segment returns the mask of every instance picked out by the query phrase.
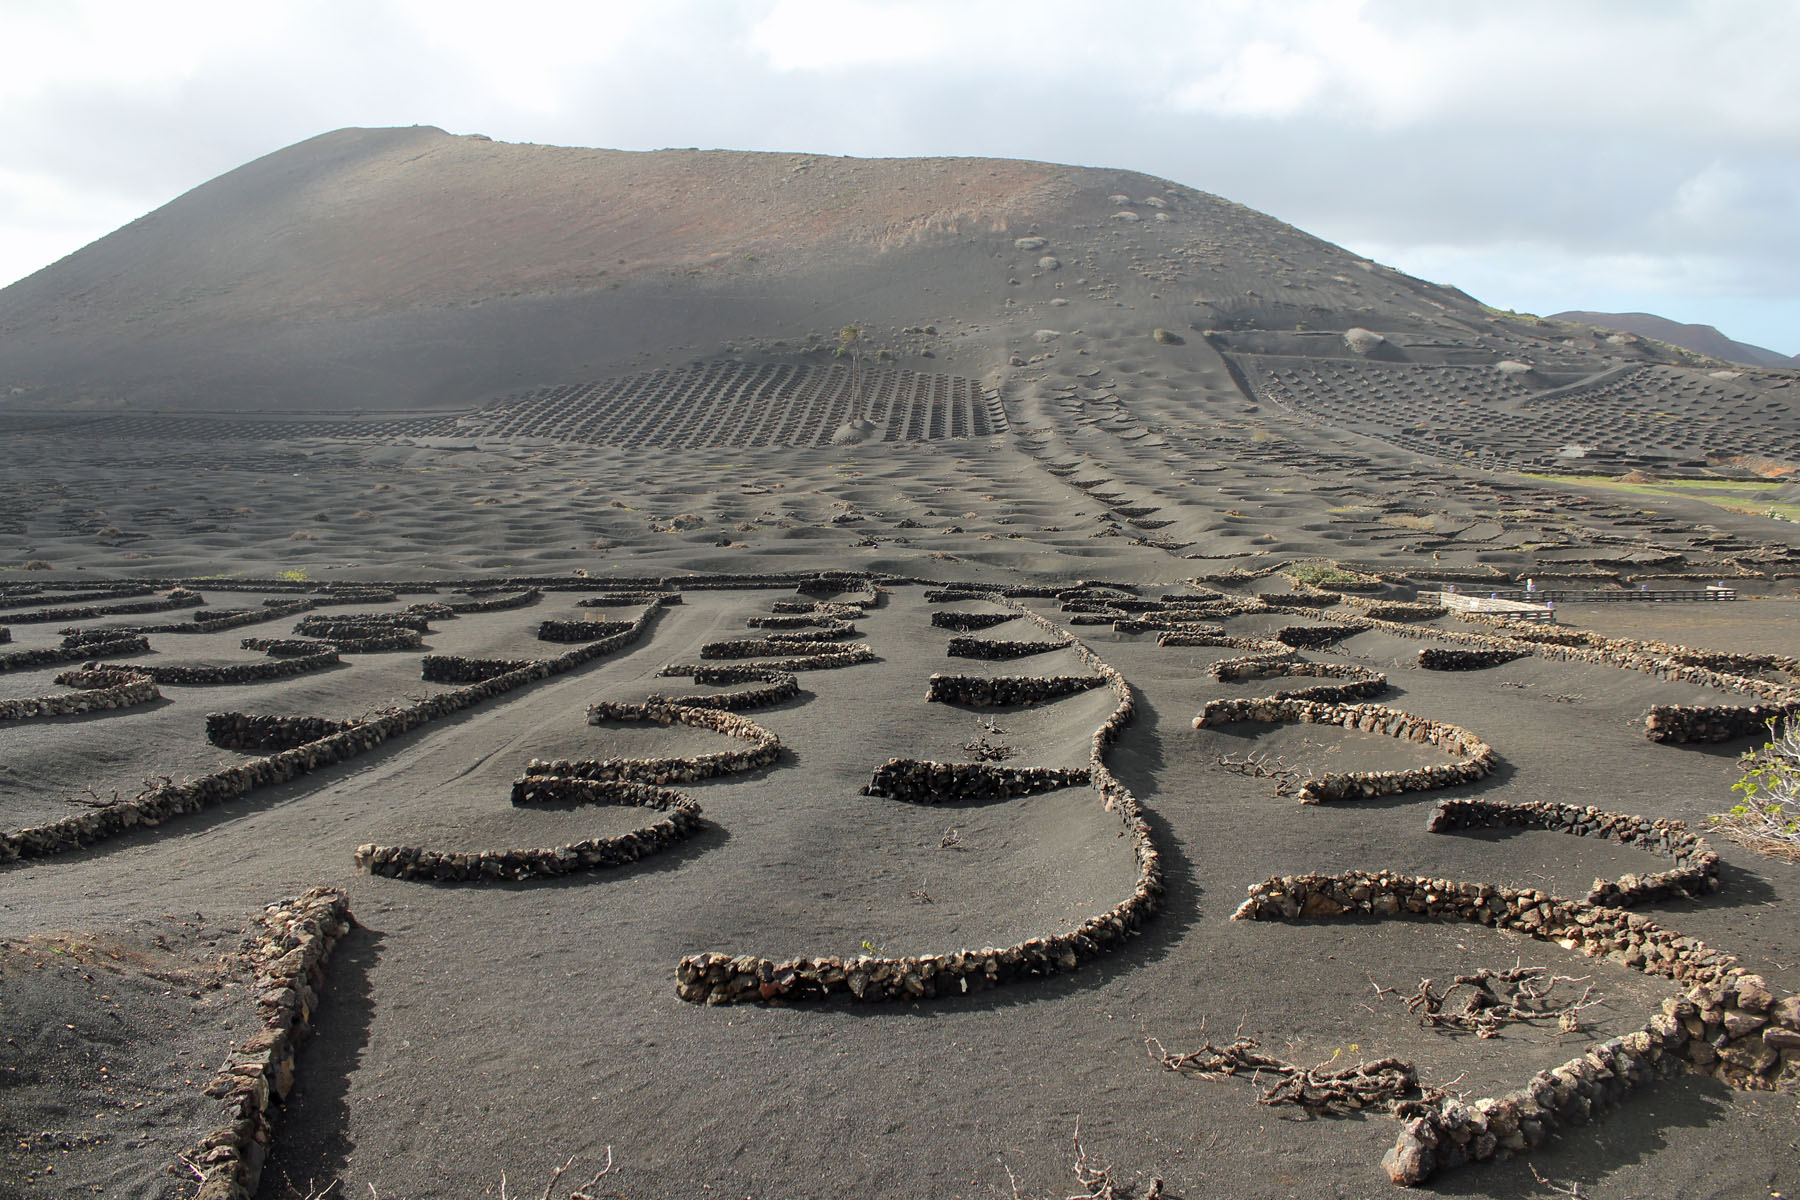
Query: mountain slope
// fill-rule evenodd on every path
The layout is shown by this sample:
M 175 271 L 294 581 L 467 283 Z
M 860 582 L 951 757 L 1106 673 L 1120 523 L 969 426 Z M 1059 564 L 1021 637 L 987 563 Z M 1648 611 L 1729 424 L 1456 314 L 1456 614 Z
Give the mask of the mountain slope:
M 1711 325 L 1681 323 L 1648 313 L 1614 313 L 1570 311 L 1550 315 L 1550 319 L 1590 325 L 1652 338 L 1726 361 L 1761 367 L 1788 368 L 1800 366 L 1800 356 L 1789 357 L 1778 352 L 1729 338 Z
M 114 436 L 149 437 L 159 428 L 146 410 L 292 419 L 283 436 L 455 437 L 688 449 L 971 437 L 1052 428 L 1074 448 L 1093 437 L 1096 403 L 1123 403 L 1134 420 L 1171 431 L 1245 420 L 1282 427 L 1295 417 L 1457 463 L 1541 470 L 1578 454 L 1587 469 L 1691 472 L 1744 458 L 1800 463 L 1800 413 L 1784 372 L 1710 380 L 1658 341 L 1616 342 L 1585 327 L 1500 313 L 1457 291 L 1369 262 L 1267 215 L 1172 182 L 1126 171 L 991 159 L 862 159 L 702 150 L 631 152 L 516 145 L 421 128 L 337 130 L 269 155 L 211 181 L 0 294 L 0 416 L 16 422 L 118 412 Z M 854 375 L 830 371 L 845 326 L 860 330 Z M 204 436 L 260 439 L 270 428 L 251 422 Z M 377 412 L 406 422 L 366 428 Z
M 808 155 L 676 150 L 645 153 L 514 145 L 414 128 L 334 131 L 229 172 L 0 293 L 0 393 L 58 406 L 295 409 L 458 407 L 501 390 L 576 381 L 714 356 L 723 344 L 798 342 L 854 321 L 881 330 L 966 318 L 963 369 L 977 375 L 1006 364 L 1010 337 L 1033 330 L 1026 301 L 1157 308 L 1156 325 L 1234 328 L 1407 327 L 1463 339 L 1493 322 L 1468 296 L 1385 270 L 1261 214 L 1206 194 L 1129 172 L 985 159 L 841 159 Z M 1055 267 L 1013 244 L 1031 233 L 1054 239 Z

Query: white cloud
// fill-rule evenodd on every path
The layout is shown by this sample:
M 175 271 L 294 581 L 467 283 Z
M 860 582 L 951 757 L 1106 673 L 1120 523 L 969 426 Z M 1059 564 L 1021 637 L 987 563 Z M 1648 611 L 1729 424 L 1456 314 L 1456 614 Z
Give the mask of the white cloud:
M 1258 42 L 1245 46 L 1237 56 L 1204 76 L 1178 86 L 1170 99 L 1178 109 L 1261 118 L 1289 117 L 1313 104 L 1326 81 L 1326 67 L 1315 58 L 1293 49 L 1267 42 Z
M 1317 0 L 1303 4 L 1258 5 L 1234 1 L 1219 8 L 1197 8 L 1181 45 L 1182 55 L 1163 67 L 1169 78 L 1168 102 L 1181 111 L 1257 118 L 1300 118 L 1337 124 L 1397 126 L 1427 115 L 1433 110 L 1432 84 L 1437 70 L 1361 0 Z
M 1742 172 L 1714 162 L 1681 183 L 1674 193 L 1671 214 L 1681 221 L 1695 225 L 1706 225 L 1731 218 L 1734 213 L 1741 211 L 1749 189 L 1749 181 Z
M 561 112 L 584 73 L 630 69 L 631 58 L 683 16 L 678 5 L 602 0 L 573 4 L 560 0 L 507 0 L 501 9 L 488 0 L 391 0 L 391 9 L 418 37 L 413 52 L 461 74 L 465 88 L 510 107 L 548 116 Z
M 207 66 L 278 28 L 297 6 L 289 0 L 263 0 L 251 17 L 243 5 L 225 0 L 183 0 L 179 7 L 104 0 L 68 0 L 62 3 L 7 7 L 0 20 L 7 51 L 4 71 L 0 71 L 0 103 L 12 102 L 50 90 L 66 90 L 77 85 L 129 88 L 153 95 L 164 94 Z
M 776 71 L 840 71 L 867 65 L 926 61 L 951 51 L 945 17 L 949 10 L 913 3 L 882 3 L 875 0 L 778 0 L 749 31 L 747 42 Z

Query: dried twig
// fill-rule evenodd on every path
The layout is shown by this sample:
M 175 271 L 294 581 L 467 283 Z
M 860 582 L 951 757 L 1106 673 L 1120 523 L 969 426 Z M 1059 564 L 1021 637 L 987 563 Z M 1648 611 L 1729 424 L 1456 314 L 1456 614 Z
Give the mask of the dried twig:
M 612 1145 L 608 1145 L 605 1152 L 606 1156 L 605 1166 L 578 1189 L 570 1193 L 569 1200 L 597 1200 L 597 1198 L 589 1194 L 588 1190 L 598 1184 L 601 1179 L 611 1174 L 614 1164 Z
M 64 795 L 64 802 L 98 808 L 110 807 L 121 803 L 122 799 L 118 791 L 114 789 L 110 798 L 106 798 L 99 795 L 92 785 L 86 785 L 83 789 L 84 795 Z
M 1088 1152 L 1080 1140 L 1080 1120 L 1076 1119 L 1072 1141 L 1076 1159 L 1072 1166 L 1072 1171 L 1083 1190 L 1068 1200 L 1117 1200 L 1118 1192 L 1111 1179 L 1109 1166 L 1090 1159 Z
M 1534 1164 L 1527 1163 L 1531 1172 L 1538 1183 L 1557 1194 L 1570 1197 L 1574 1200 L 1582 1200 L 1585 1195 L 1581 1188 L 1579 1183 L 1568 1185 L 1559 1185 L 1552 1182 L 1539 1172 Z
M 1220 1048 L 1209 1041 L 1193 1052 L 1169 1053 L 1154 1039 L 1148 1039 L 1153 1055 L 1166 1069 L 1207 1075 L 1244 1076 L 1260 1089 L 1259 1103 L 1270 1106 L 1295 1105 L 1309 1115 L 1347 1115 L 1371 1107 L 1387 1107 L 1422 1092 L 1413 1064 L 1390 1057 L 1333 1068 L 1331 1060 L 1309 1069 L 1262 1053 L 1258 1040 L 1240 1035 L 1230 1044 Z M 1274 1081 L 1264 1087 L 1265 1075 Z
M 1002 761 L 1013 757 L 1016 752 L 1006 743 L 990 743 L 985 734 L 979 734 L 968 742 L 963 744 L 962 749 L 972 755 L 975 761 L 981 762 L 992 761 Z
M 317 1189 L 316 1185 L 309 1182 L 309 1187 L 304 1197 L 300 1197 L 299 1200 L 327 1200 L 339 1185 L 340 1180 L 333 1180 L 321 1191 Z M 290 1182 L 287 1186 L 287 1194 L 291 1196 L 298 1196 L 297 1190 Z M 373 1194 L 373 1185 L 369 1185 Z
M 1555 1019 L 1565 1033 L 1581 1029 L 1579 1013 L 1603 1001 L 1587 978 L 1551 975 L 1548 968 L 1517 966 L 1504 970 L 1485 969 L 1455 977 L 1440 993 L 1429 978 L 1422 980 L 1415 995 L 1405 1001 L 1407 1009 L 1420 1017 L 1421 1026 L 1473 1032 L 1480 1038 L 1494 1038 L 1505 1024 Z M 1551 994 L 1559 984 L 1587 984 L 1580 995 L 1571 999 L 1553 999 Z M 1452 997 L 1463 987 L 1469 990 L 1459 1006 L 1449 1007 Z M 1377 989 L 1382 995 L 1395 989 Z
M 600 1170 L 585 1183 L 568 1194 L 568 1200 L 599 1200 L 587 1191 L 614 1170 L 613 1147 L 608 1145 L 605 1151 L 605 1163 Z M 572 1167 L 580 1155 L 571 1155 L 560 1167 L 554 1168 L 537 1200 L 553 1200 L 553 1191 L 557 1183 Z M 500 1200 L 515 1200 L 508 1194 L 508 1182 L 506 1174 L 502 1170 L 500 1182 Z
M 1114 1181 L 1111 1166 L 1092 1157 L 1081 1140 L 1079 1116 L 1075 1124 L 1072 1142 L 1075 1157 L 1071 1169 L 1081 1190 L 1068 1196 L 1064 1200 L 1131 1200 L 1136 1195 L 1135 1184 L 1121 1184 Z M 1001 1165 L 1007 1176 L 1013 1200 L 1032 1200 L 1021 1189 L 1019 1179 L 1003 1161 Z M 1159 1177 L 1151 1177 L 1141 1200 L 1163 1200 L 1164 1181 Z
M 1215 760 L 1216 764 L 1238 774 L 1256 778 L 1269 778 L 1276 781 L 1276 796 L 1294 795 L 1303 783 L 1311 777 L 1311 771 L 1287 764 L 1282 757 L 1248 752 L 1240 757 L 1222 753 Z

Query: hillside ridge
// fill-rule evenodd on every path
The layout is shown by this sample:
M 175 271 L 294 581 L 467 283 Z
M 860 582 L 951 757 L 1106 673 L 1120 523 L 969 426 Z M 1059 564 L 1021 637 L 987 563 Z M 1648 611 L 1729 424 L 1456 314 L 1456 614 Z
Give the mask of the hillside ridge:
M 1567 311 L 1549 315 L 1549 319 L 1596 326 L 1601 328 L 1652 338 L 1730 362 L 1759 367 L 1786 368 L 1800 367 L 1800 355 L 1789 356 L 1764 347 L 1730 338 L 1712 325 L 1678 322 L 1653 314 L 1641 312 L 1617 313 L 1581 311 Z

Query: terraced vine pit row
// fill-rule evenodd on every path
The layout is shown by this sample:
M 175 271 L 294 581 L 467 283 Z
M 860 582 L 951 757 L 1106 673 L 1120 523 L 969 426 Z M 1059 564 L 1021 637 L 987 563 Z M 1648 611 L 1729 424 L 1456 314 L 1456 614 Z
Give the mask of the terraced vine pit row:
M 715 363 L 595 382 L 540 389 L 505 401 L 460 423 L 462 434 L 487 437 L 540 437 L 585 444 L 697 449 L 715 447 L 826 446 L 847 422 L 866 420 L 875 426 L 859 435 L 875 441 L 915 441 L 989 436 L 1007 431 L 1007 418 L 998 399 L 967 378 L 894 369 L 800 364 Z

